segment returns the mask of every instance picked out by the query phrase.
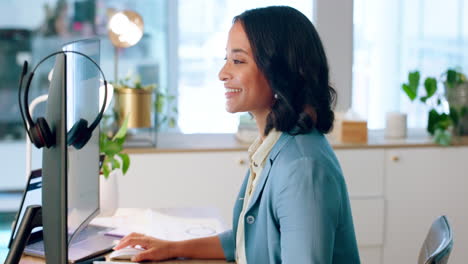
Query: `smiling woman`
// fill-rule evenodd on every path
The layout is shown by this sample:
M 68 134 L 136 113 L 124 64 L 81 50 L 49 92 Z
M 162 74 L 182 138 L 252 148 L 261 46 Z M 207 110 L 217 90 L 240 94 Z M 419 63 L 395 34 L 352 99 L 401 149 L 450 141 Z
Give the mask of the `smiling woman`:
M 271 6 L 246 11 L 235 17 L 228 35 L 225 63 L 217 76 L 224 83 L 227 111 L 231 113 L 248 111 L 254 118 L 260 135 L 248 150 L 250 167 L 234 204 L 232 229 L 214 236 L 177 242 L 160 240 L 146 235 L 134 233 L 124 237 L 115 249 L 139 245 L 146 249 L 134 257 L 131 261 L 158 260 L 178 257 L 204 259 L 224 259 L 241 263 L 360 263 L 347 189 L 338 160 L 324 135 L 331 129 L 334 117 L 332 110 L 335 98 L 335 90 L 330 86 L 328 64 L 322 44 L 317 32 L 310 20 L 296 9 L 285 6 Z
M 226 58 L 226 62 L 219 74 L 219 79 L 224 82 L 226 101 L 226 110 L 231 113 L 242 112 L 249 112 L 260 119 L 265 119 L 272 105 L 273 99 L 273 95 L 268 83 L 263 74 L 257 66 L 248 38 L 241 24 L 242 23 L 235 23 L 229 32 L 228 43 L 226 50 L 227 54 Z

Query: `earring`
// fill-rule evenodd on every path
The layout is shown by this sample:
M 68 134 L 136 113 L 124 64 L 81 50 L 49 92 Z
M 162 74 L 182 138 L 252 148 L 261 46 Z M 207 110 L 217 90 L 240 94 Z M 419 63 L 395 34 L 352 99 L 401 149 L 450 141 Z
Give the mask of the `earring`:
M 278 94 L 276 92 L 274 95 L 275 100 L 276 99 L 278 99 Z

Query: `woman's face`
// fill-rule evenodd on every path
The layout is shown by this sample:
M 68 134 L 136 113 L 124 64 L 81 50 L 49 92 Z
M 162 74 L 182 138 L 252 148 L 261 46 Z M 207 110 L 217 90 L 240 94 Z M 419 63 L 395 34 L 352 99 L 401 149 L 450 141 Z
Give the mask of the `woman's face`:
M 219 79 L 224 82 L 226 102 L 226 110 L 231 113 L 240 112 L 249 112 L 257 118 L 265 118 L 270 111 L 273 100 L 273 95 L 266 79 L 256 64 L 248 38 L 240 22 L 236 22 L 232 27 L 229 33 L 226 50 L 226 61 L 219 74 Z

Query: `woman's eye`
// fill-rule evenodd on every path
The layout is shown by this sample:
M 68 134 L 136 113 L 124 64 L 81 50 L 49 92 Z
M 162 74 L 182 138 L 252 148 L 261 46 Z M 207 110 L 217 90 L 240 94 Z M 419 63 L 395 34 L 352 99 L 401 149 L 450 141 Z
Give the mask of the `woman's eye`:
M 233 60 L 234 64 L 239 64 L 244 63 L 242 61 L 238 60 L 234 60 L 236 59 Z

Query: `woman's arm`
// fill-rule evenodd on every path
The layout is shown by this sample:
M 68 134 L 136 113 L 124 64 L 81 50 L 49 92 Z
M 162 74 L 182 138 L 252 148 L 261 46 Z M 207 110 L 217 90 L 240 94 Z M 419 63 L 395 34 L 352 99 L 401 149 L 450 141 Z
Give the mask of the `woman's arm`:
M 338 225 L 340 206 L 340 194 L 336 184 L 333 171 L 307 158 L 303 158 L 291 164 L 287 181 L 281 189 L 277 197 L 276 206 L 276 211 L 279 222 L 281 233 L 281 255 L 283 263 L 332 263 L 332 259 L 335 241 L 334 241 L 336 229 Z
M 163 240 L 137 233 L 132 233 L 122 239 L 118 245 L 113 248 L 116 250 L 130 246 L 134 246 L 138 245 L 142 247 L 146 250 L 134 256 L 130 261 L 138 262 L 146 260 L 158 261 L 170 259 L 179 257 L 199 259 L 225 259 L 224 253 L 218 236 L 214 236 L 182 241 L 171 241 Z
M 196 259 L 225 259 L 225 258 L 221 242 L 218 236 L 207 237 L 201 238 L 182 241 L 174 242 L 174 251 L 177 257 L 180 257 Z

